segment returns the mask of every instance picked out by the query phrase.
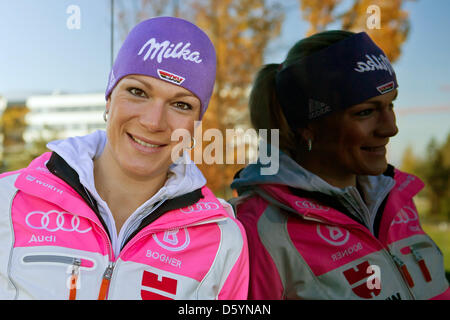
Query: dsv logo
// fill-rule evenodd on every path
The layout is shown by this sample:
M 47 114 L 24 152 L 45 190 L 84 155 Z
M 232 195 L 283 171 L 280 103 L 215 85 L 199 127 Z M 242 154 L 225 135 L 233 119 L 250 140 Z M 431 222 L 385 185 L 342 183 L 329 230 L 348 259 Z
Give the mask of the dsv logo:
M 61 231 L 70 232 L 86 233 L 92 229 L 92 227 L 88 227 L 83 229 L 81 227 L 82 222 L 78 216 L 67 212 L 60 212 L 55 210 L 51 210 L 47 212 L 35 211 L 28 213 L 25 219 L 26 224 L 30 227 L 34 229 L 38 229 L 45 230 L 51 232 Z
M 211 202 L 197 202 L 196 204 L 183 208 L 180 209 L 181 212 L 186 213 L 197 212 L 209 210 L 217 210 L 219 209 L 219 205 L 217 203 Z

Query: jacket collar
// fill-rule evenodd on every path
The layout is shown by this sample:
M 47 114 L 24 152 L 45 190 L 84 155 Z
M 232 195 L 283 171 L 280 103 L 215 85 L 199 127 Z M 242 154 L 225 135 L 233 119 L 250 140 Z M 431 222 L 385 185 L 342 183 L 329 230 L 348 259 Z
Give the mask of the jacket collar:
M 317 192 L 312 192 L 300 190 L 296 190 L 287 186 L 271 184 L 255 186 L 254 191 L 270 203 L 289 211 L 298 214 L 304 218 L 335 224 L 360 226 L 363 222 L 353 215 L 338 201 L 333 197 Z M 414 196 L 423 188 L 424 184 L 420 179 L 413 175 L 405 173 L 391 166 L 390 165 L 384 175 L 392 176 L 396 184 L 385 197 L 381 200 L 376 213 L 375 219 L 374 234 L 378 234 L 380 223 L 382 218 L 383 225 L 388 227 L 398 212 L 395 208 L 401 209 L 404 206 L 410 204 Z M 385 211 L 386 206 L 392 209 Z
M 97 207 L 97 203 L 89 192 L 80 182 L 77 173 L 57 154 L 48 152 L 32 161 L 28 167 L 22 170 L 15 183 L 15 187 L 21 191 L 52 203 L 67 211 L 93 220 L 107 229 Z M 186 225 L 199 223 L 206 220 L 221 219 L 227 216 L 219 202 L 208 188 L 203 187 L 162 202 L 151 214 L 145 217 L 127 241 L 141 230 L 152 223 L 158 228 L 164 229 L 169 226 L 174 228 Z M 171 212 L 167 217 L 162 215 Z
M 90 134 L 79 137 L 71 137 L 66 139 L 53 141 L 47 145 L 48 148 L 59 155 L 71 169 L 75 171 L 83 189 L 96 201 L 99 213 L 106 225 L 109 232 L 112 236 L 113 242 L 116 243 L 117 233 L 113 216 L 107 203 L 101 198 L 96 189 L 94 179 L 94 173 L 93 168 L 95 159 L 102 154 L 107 142 L 106 132 L 101 129 Z M 133 212 L 127 220 L 126 224 L 133 223 L 133 225 L 138 225 L 144 217 L 152 212 L 157 206 L 166 201 L 196 190 L 202 187 L 206 184 L 206 180 L 200 171 L 190 159 L 188 153 L 185 152 L 182 159 L 176 163 L 172 164 L 169 170 L 169 176 L 163 187 L 154 195 Z M 124 224 L 125 229 L 129 228 Z
M 262 175 L 261 172 L 262 163 L 251 164 L 244 169 L 237 175 L 232 184 L 232 188 L 236 188 L 240 195 L 247 190 L 252 189 L 258 186 L 263 187 L 269 185 L 282 185 L 287 187 L 292 190 L 297 190 L 314 195 L 319 195 L 323 198 L 331 198 L 338 202 L 339 208 L 345 208 L 345 212 L 351 214 L 352 218 L 365 224 L 372 230 L 376 214 L 382 203 L 395 184 L 392 174 L 387 173 L 382 175 L 374 176 L 357 176 L 358 187 L 349 186 L 344 188 L 339 188 L 331 185 L 313 173 L 304 168 L 287 155 L 280 150 L 276 150 L 279 152 L 279 172 L 275 175 Z M 390 166 L 389 170 L 393 171 Z

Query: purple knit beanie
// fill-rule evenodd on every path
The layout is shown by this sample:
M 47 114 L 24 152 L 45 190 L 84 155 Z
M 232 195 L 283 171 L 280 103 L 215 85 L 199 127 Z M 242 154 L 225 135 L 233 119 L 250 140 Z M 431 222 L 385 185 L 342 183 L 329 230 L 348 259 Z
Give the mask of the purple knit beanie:
M 216 56 L 214 47 L 207 35 L 199 28 L 190 22 L 179 18 L 171 17 L 156 17 L 142 22 L 135 26 L 128 35 L 119 51 L 109 76 L 108 86 L 104 97 L 107 99 L 118 82 L 125 76 L 132 74 L 146 75 L 178 85 L 188 90 L 197 96 L 201 102 L 200 120 L 206 110 L 213 91 L 216 71 Z

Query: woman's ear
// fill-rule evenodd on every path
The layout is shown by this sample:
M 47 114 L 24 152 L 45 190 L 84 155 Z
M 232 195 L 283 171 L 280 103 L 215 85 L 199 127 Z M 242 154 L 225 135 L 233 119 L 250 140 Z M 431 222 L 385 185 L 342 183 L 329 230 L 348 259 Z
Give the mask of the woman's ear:
M 314 132 L 313 127 L 309 124 L 304 127 L 300 128 L 297 129 L 297 135 L 299 135 L 300 136 L 302 140 L 301 143 L 305 145 L 308 152 L 311 152 L 314 139 Z
M 107 97 L 106 106 L 106 112 L 109 113 L 110 106 L 111 100 L 111 95 L 109 95 L 108 99 Z
M 309 124 L 304 127 L 296 129 L 297 132 L 302 138 L 305 142 L 308 142 L 309 140 L 314 141 L 314 132 L 312 126 Z

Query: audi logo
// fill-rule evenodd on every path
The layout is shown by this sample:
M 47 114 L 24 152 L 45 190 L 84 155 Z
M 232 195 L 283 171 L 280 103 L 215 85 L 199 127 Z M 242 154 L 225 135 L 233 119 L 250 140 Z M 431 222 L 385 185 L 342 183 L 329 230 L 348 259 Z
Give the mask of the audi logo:
M 417 221 L 419 217 L 418 216 L 417 212 L 412 208 L 407 206 L 404 206 L 397 214 L 394 218 L 391 224 L 393 225 L 398 224 L 407 224 L 410 222 Z
M 40 229 L 52 232 L 60 231 L 84 233 L 89 232 L 93 227 L 89 227 L 83 230 L 80 230 L 80 225 L 81 221 L 78 216 L 67 212 L 61 212 L 54 210 L 52 210 L 47 212 L 35 211 L 28 213 L 25 219 L 26 224 L 31 228 L 36 229 Z
M 197 202 L 196 204 L 189 206 L 185 208 L 181 208 L 180 211 L 184 213 L 188 213 L 204 211 L 209 210 L 215 210 L 219 209 L 219 205 L 217 203 L 211 202 Z

